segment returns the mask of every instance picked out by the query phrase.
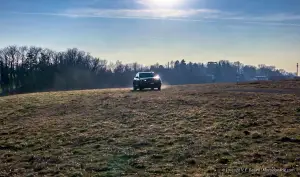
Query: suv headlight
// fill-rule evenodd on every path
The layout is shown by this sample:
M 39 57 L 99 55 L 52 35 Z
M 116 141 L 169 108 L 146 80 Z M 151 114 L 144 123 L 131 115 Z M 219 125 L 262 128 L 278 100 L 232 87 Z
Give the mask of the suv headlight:
M 156 80 L 160 80 L 160 77 L 158 75 L 153 78 Z

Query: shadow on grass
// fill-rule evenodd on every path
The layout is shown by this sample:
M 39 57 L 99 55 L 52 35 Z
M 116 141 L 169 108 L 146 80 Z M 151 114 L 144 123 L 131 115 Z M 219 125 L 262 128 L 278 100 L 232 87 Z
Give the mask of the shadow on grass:
M 141 90 L 130 90 L 130 92 L 159 92 L 162 90 L 154 89 L 155 90 L 149 89 L 145 89 Z

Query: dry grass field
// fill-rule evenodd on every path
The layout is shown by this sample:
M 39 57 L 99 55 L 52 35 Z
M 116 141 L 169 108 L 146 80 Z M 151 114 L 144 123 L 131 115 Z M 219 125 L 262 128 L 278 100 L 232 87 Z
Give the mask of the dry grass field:
M 283 81 L 281 82 L 270 82 L 235 84 L 213 84 L 174 86 L 167 87 L 160 91 L 138 91 L 134 92 L 129 89 L 114 89 L 39 93 L 0 97 L 0 176 L 141 176 L 273 176 L 300 176 L 300 81 Z

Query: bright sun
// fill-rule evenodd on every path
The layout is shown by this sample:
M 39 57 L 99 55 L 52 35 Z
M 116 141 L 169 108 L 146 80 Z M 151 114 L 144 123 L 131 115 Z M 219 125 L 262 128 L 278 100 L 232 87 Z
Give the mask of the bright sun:
M 151 5 L 151 6 L 155 6 L 157 8 L 173 8 L 179 6 L 183 0 L 149 0 L 149 1 Z

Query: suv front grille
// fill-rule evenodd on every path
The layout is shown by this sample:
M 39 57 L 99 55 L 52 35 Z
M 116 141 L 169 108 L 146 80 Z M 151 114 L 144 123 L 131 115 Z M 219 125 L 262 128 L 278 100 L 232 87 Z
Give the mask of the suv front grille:
M 149 82 L 153 82 L 155 80 L 153 79 L 144 79 L 141 81 L 148 83 Z

